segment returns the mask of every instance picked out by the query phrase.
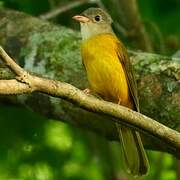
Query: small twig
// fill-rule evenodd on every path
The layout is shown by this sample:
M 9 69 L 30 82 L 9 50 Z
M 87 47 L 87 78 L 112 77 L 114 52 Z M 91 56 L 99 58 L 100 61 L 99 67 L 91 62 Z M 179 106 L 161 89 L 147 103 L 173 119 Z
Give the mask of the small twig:
M 180 133 L 144 115 L 122 106 L 109 102 L 103 101 L 91 96 L 87 95 L 80 90 L 73 86 L 69 84 L 58 81 L 51 80 L 46 78 L 42 78 L 28 73 L 13 61 L 6 53 L 1 47 L 0 49 L 0 56 L 5 63 L 20 77 L 25 74 L 27 74 L 24 79 L 20 82 L 16 80 L 0 80 L 0 94 L 15 94 L 30 93 L 35 91 L 40 92 L 64 99 L 77 105 L 82 108 L 95 113 L 104 114 L 110 117 L 114 117 L 116 122 L 130 126 L 140 130 L 153 136 L 160 139 L 172 148 L 177 155 L 180 150 Z M 27 81 L 31 85 L 27 84 Z
M 56 17 L 60 14 L 73 8 L 77 7 L 86 3 L 88 3 L 91 1 L 89 0 L 79 0 L 77 1 L 71 2 L 66 5 L 58 7 L 58 8 L 52 10 L 47 13 L 40 15 L 40 18 L 46 20 L 48 20 Z
M 29 80 L 31 77 L 27 71 L 26 71 L 17 64 L 13 60 L 3 49 L 4 48 L 0 47 L 0 52 L 1 52 L 0 56 L 4 61 L 7 66 L 18 76 L 16 76 L 16 80 L 17 80 L 21 82 L 26 83 L 29 87 L 29 89 L 31 85 L 31 81 Z
M 13 61 L 11 57 L 4 51 L 2 47 L 0 47 L 0 56 L 4 62 L 16 75 L 20 76 L 24 73 L 24 69 L 20 67 L 20 66 L 15 63 L 15 61 Z

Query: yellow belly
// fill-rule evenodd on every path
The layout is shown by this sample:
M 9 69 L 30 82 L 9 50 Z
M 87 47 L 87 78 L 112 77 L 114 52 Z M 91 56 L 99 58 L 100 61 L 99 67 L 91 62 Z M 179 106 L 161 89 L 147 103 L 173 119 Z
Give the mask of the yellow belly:
M 99 35 L 88 40 L 82 44 L 82 51 L 83 61 L 87 72 L 88 80 L 92 90 L 96 93 L 103 97 L 104 99 L 109 101 L 116 102 L 120 101 L 122 105 L 127 105 L 128 107 L 129 101 L 129 90 L 126 77 L 124 71 L 124 70 L 117 54 L 116 47 L 115 38 L 109 36 L 113 36 L 111 35 L 107 35 L 103 34 L 105 35 Z

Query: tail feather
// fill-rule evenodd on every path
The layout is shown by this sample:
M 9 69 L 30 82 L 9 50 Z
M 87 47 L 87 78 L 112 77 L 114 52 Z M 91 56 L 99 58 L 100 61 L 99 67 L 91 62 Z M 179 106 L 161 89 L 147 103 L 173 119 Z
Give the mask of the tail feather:
M 147 174 L 149 170 L 149 165 L 145 150 L 144 150 L 139 133 L 137 131 L 131 130 L 129 128 L 122 126 L 120 127 L 117 123 L 116 125 L 118 129 L 119 135 L 122 141 L 123 152 L 124 154 L 125 164 L 127 167 L 128 173 L 129 173 L 136 177 L 138 176 L 142 176 Z

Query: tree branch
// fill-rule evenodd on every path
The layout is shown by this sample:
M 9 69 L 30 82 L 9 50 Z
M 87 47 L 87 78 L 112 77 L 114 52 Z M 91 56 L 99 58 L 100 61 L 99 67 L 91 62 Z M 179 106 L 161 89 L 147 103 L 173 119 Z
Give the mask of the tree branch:
M 48 20 L 56 17 L 60 14 L 71 9 L 87 3 L 89 3 L 92 1 L 88 0 L 77 0 L 73 2 L 70 2 L 67 4 L 63 6 L 61 6 L 55 9 L 51 10 L 51 11 L 41 15 L 40 16 L 41 19 Z
M 98 99 L 94 97 L 88 96 L 80 90 L 69 84 L 44 78 L 29 74 L 28 72 L 24 70 L 11 59 L 1 47 L 0 50 L 0 55 L 2 59 L 8 66 L 12 70 L 16 73 L 18 81 L 16 80 L 0 80 L 0 94 L 15 94 L 30 93 L 36 91 L 51 95 L 52 96 L 59 97 L 69 101 L 79 106 L 80 107 L 92 112 L 103 114 L 116 118 L 114 121 L 135 128 L 155 137 L 160 139 L 174 148 L 174 151 L 179 152 L 180 148 L 180 133 L 169 128 L 146 116 L 125 107 Z

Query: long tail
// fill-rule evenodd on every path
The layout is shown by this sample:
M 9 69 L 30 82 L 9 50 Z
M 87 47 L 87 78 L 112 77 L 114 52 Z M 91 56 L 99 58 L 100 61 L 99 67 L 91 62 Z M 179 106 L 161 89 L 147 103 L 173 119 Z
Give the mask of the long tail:
M 121 127 L 117 124 L 116 124 L 119 134 L 120 137 L 122 141 L 123 150 L 125 162 L 125 164 L 127 167 L 128 173 L 132 174 L 134 177 L 146 175 L 148 173 L 149 169 L 149 163 L 142 143 L 141 140 L 140 136 L 138 132 L 125 127 Z

